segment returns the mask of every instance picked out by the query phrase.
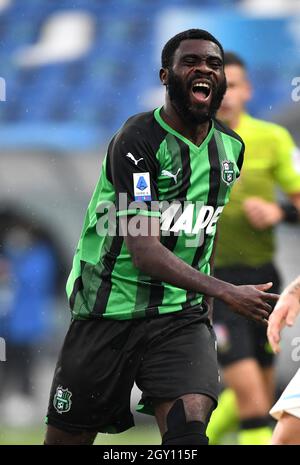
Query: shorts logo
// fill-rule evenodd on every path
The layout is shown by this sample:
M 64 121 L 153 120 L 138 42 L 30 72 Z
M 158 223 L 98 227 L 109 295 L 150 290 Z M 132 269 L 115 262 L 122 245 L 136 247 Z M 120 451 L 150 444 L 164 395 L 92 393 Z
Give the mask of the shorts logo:
M 134 191 L 134 197 L 135 201 L 151 201 L 151 195 L 150 178 L 150 174 L 151 173 L 148 172 L 144 173 L 133 173 Z
M 222 180 L 228 185 L 230 185 L 234 180 L 235 179 L 234 166 L 233 162 L 229 161 L 230 160 L 226 160 L 222 162 Z
M 54 396 L 53 404 L 58 413 L 62 414 L 68 412 L 71 408 L 72 403 L 71 398 L 72 394 L 67 388 L 63 390 L 62 386 L 58 386 L 58 387 Z

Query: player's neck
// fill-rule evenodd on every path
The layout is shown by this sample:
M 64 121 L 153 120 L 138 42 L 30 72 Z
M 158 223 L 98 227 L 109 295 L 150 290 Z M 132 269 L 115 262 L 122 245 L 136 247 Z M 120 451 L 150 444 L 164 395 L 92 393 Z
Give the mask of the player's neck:
M 206 137 L 210 129 L 211 125 L 211 121 L 196 125 L 192 125 L 186 121 L 181 117 L 179 115 L 175 109 L 171 104 L 166 103 L 161 110 L 160 114 L 163 120 L 172 128 L 194 144 L 200 146 Z

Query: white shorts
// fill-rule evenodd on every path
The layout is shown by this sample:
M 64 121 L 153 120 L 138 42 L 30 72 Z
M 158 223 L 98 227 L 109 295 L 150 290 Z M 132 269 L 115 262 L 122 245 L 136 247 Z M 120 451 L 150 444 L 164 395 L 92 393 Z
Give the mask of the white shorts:
M 271 409 L 270 413 L 275 419 L 279 420 L 285 412 L 296 417 L 300 418 L 300 368 L 298 370 L 284 391 L 279 399 Z

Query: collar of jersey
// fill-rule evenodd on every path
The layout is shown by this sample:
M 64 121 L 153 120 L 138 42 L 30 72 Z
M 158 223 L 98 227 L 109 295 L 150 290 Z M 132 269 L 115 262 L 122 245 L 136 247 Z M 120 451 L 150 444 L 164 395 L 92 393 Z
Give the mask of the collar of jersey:
M 185 143 L 190 146 L 190 147 L 199 151 L 203 149 L 209 142 L 213 134 L 214 130 L 214 122 L 212 119 L 212 123 L 211 128 L 205 139 L 203 141 L 199 146 L 195 144 L 191 141 L 179 133 L 165 122 L 160 115 L 160 112 L 162 108 L 162 106 L 161 106 L 154 111 L 154 116 L 156 120 L 165 130 L 174 135 L 180 139 Z

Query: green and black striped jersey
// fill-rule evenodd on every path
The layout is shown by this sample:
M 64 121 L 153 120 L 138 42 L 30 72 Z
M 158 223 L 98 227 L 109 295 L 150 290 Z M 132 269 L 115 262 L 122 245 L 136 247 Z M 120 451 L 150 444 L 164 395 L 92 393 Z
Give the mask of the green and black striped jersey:
M 201 294 L 181 289 L 143 274 L 133 263 L 125 243 L 124 236 L 119 230 L 119 216 L 130 216 L 128 227 L 138 228 L 140 215 L 160 217 L 161 242 L 178 257 L 196 269 L 206 274 L 210 273 L 210 259 L 218 218 L 229 198 L 231 188 L 239 174 L 243 160 L 244 144 L 239 136 L 216 120 L 212 121 L 209 133 L 200 146 L 194 144 L 162 121 L 159 109 L 131 117 L 111 140 L 103 163 L 100 177 L 87 210 L 83 228 L 67 284 L 67 291 L 73 319 L 98 318 L 127 319 L 153 316 L 164 313 L 175 312 L 200 305 L 203 298 Z

